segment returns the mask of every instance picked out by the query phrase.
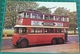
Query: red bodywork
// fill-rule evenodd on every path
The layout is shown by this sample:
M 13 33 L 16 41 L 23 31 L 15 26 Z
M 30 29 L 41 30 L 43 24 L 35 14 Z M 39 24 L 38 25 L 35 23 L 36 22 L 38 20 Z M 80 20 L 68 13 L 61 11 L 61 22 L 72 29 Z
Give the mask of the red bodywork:
M 16 44 L 20 38 L 25 38 L 29 41 L 29 45 L 42 44 L 50 44 L 52 39 L 55 38 L 63 38 L 65 41 L 64 33 L 60 33 L 56 34 L 57 33 L 52 34 L 51 32 L 51 34 L 49 33 L 45 34 L 45 33 L 41 34 L 27 34 L 23 35 L 15 34 L 14 33 L 12 41 L 14 42 L 12 42 L 15 46 Z
M 42 44 L 47 44 L 52 42 L 50 41 L 54 38 L 63 38 L 61 39 L 65 40 L 65 34 L 63 30 L 63 33 L 40 33 L 28 34 L 30 33 L 22 34 L 17 33 L 13 34 L 12 42 L 14 46 L 15 45 L 16 45 L 18 41 L 22 38 L 26 38 L 28 40 L 29 44 L 29 45 Z M 17 18 L 16 26 L 17 25 L 27 25 L 25 26 L 29 25 L 32 26 L 31 23 L 31 21 L 37 21 L 50 22 L 51 23 L 52 21 L 52 23 L 56 22 L 57 23 L 61 23 L 63 25 L 61 26 L 64 31 L 64 27 L 68 27 L 67 28 L 69 27 L 69 22 L 65 21 L 61 21 L 51 20 L 42 19 L 30 18 Z M 58 26 L 57 24 L 58 28 L 60 27 Z M 63 17 L 65 16 L 60 16 Z M 65 18 L 67 18 L 66 16 Z M 54 27 L 54 26 L 53 25 L 53 27 Z M 56 28 L 56 27 L 55 26 L 55 28 Z M 29 29 L 29 28 L 28 27 L 28 29 Z

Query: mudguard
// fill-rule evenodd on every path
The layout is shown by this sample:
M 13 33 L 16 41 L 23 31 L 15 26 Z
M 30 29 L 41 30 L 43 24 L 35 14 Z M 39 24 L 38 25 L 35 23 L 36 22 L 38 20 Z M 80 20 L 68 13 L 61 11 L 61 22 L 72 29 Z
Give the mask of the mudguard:
M 25 38 L 20 38 L 17 42 L 17 44 L 21 42 L 23 40 L 25 40 L 29 43 L 27 39 Z

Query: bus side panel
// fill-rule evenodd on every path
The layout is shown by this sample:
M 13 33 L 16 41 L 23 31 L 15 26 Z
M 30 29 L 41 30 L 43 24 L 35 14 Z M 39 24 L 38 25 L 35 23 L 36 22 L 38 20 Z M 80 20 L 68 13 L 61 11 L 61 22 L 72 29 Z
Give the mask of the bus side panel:
M 62 34 L 58 33 L 60 34 L 56 33 L 54 34 L 47 34 L 43 36 L 43 43 L 46 44 L 51 43 L 51 40 L 54 38 L 63 38 L 64 40 L 64 34 L 60 33 Z
M 28 34 L 27 38 L 29 42 L 29 45 L 36 45 L 38 40 L 37 41 L 38 38 L 39 37 L 33 34 Z
M 48 33 L 50 34 L 45 33 L 47 34 L 28 34 L 27 40 L 28 38 L 29 42 L 29 45 L 42 44 L 50 44 L 52 39 L 55 38 L 63 38 L 64 40 L 64 34 L 62 33 L 58 33 L 52 34 Z
M 37 40 L 37 44 L 43 44 L 43 35 L 38 34 L 37 36 L 38 36 Z
M 25 25 L 31 25 L 31 20 L 26 18 L 24 18 L 22 24 Z

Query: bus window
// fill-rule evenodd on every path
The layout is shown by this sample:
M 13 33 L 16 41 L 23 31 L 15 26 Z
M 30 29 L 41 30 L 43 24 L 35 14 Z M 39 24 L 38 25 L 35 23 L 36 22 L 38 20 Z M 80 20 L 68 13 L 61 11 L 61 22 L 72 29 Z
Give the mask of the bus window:
M 26 18 L 26 14 L 28 13 L 24 13 L 24 18 Z
M 58 33 L 62 33 L 62 29 L 60 28 L 58 28 Z
M 61 21 L 61 18 L 58 16 L 56 16 L 55 20 L 57 21 Z
M 49 28 L 44 28 L 44 33 L 49 33 Z
M 36 28 L 32 28 L 31 33 L 37 33 L 37 29 Z
M 50 16 L 50 20 L 53 20 L 53 16 Z
M 64 21 L 64 17 L 63 16 L 62 21 Z
M 55 33 L 62 33 L 64 31 L 60 28 L 56 28 L 55 31 Z
M 22 28 L 22 33 L 27 33 L 25 32 L 29 33 L 28 32 L 26 28 Z
M 30 13 L 27 13 L 27 18 L 30 18 Z
M 67 22 L 69 22 L 69 18 L 67 18 Z
M 32 14 L 32 18 L 37 18 L 37 14 L 33 13 Z
M 54 33 L 54 28 L 50 28 L 50 33 Z
M 61 21 L 63 21 L 63 18 L 61 18 Z
M 43 15 L 37 14 L 37 19 L 43 19 Z
M 59 29 L 57 28 L 55 28 L 55 33 L 59 33 Z
M 48 20 L 49 18 L 49 16 L 45 16 L 45 19 Z
M 18 18 L 24 18 L 24 13 L 19 13 L 18 16 Z
M 14 28 L 14 33 L 19 33 L 19 28 Z
M 59 32 L 62 33 L 62 29 L 59 29 Z
M 41 28 L 37 28 L 37 33 L 42 33 L 42 29 Z
M 15 33 L 27 33 L 27 29 L 25 27 L 21 28 L 19 27 L 15 27 L 14 31 L 15 29 Z
M 53 20 L 55 20 L 55 16 L 53 16 Z
M 64 18 L 64 21 L 67 22 L 67 18 Z

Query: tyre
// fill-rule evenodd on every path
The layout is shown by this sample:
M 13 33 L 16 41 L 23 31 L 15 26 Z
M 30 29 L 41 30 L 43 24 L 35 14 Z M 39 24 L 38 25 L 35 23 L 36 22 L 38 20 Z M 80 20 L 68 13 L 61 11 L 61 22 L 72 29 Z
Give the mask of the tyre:
M 18 47 L 19 47 L 23 48 L 28 47 L 28 41 L 27 40 L 23 40 L 18 43 Z
M 56 43 L 57 45 L 57 40 L 56 39 L 52 39 L 51 44 L 55 45 Z
M 65 41 L 61 38 L 59 38 L 58 41 L 59 44 L 63 44 L 64 42 Z

